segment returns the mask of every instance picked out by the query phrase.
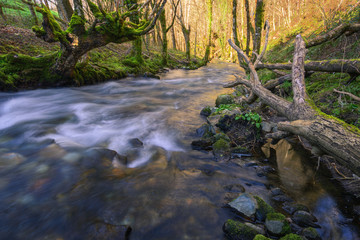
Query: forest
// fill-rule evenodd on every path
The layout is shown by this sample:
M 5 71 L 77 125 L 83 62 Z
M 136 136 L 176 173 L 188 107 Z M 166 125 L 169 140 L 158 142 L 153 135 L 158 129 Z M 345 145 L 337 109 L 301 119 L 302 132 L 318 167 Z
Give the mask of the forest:
M 9 239 L 176 239 L 283 240 L 360 239 L 360 2 L 356 0 L 27 0 L 0 0 L 0 211 L 4 214 L 0 221 L 0 238 Z

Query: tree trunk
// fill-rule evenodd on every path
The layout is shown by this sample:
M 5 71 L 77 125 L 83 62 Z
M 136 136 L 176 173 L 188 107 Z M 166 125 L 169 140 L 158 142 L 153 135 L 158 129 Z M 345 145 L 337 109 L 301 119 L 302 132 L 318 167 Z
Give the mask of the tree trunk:
M 159 19 L 161 27 L 162 33 L 162 64 L 166 66 L 168 62 L 167 60 L 168 56 L 167 49 L 168 51 L 168 47 L 167 32 L 166 19 L 165 10 L 163 10 L 161 14 Z
M 73 12 L 72 6 L 71 5 L 69 1 L 70 0 L 56 0 L 56 4 L 57 10 L 59 14 L 59 17 L 64 20 L 68 22 L 70 22 Z
M 305 43 L 299 34 L 296 38 L 292 72 L 292 84 L 294 95 L 293 103 L 291 103 L 275 95 L 261 85 L 258 76 L 254 67 L 250 61 L 240 49 L 230 41 L 231 46 L 243 56 L 248 64 L 251 71 L 251 77 L 250 81 L 246 80 L 242 80 L 244 84 L 250 88 L 263 102 L 276 110 L 282 115 L 287 117 L 292 122 L 282 122 L 278 123 L 278 129 L 284 131 L 290 132 L 294 134 L 299 135 L 305 138 L 312 144 L 318 147 L 326 153 L 335 157 L 339 163 L 344 165 L 360 176 L 360 131 L 359 129 L 331 116 L 326 115 L 316 108 L 313 103 L 306 93 L 304 77 L 304 62 L 306 49 L 305 48 Z
M 172 41 L 173 49 L 176 50 L 176 43 L 175 32 L 174 28 L 175 27 L 171 28 Z
M 183 24 L 182 27 L 182 31 L 184 36 L 185 44 L 185 49 L 187 62 L 190 63 L 191 59 L 190 54 L 190 26 L 187 30 L 186 28 Z
M 353 33 L 359 31 L 360 31 L 360 24 L 354 24 L 344 23 L 338 26 L 326 33 L 318 36 L 313 39 L 309 40 L 306 44 L 306 47 L 309 48 L 314 46 L 319 45 L 325 42 L 333 39 L 337 39 L 339 37 L 343 34 L 347 32 L 348 33 Z
M 246 17 L 247 34 L 246 43 L 246 55 L 249 55 L 250 47 L 250 40 L 251 36 L 250 32 L 251 30 L 251 26 L 250 11 L 249 0 L 245 0 Z
M 264 8 L 265 8 L 263 0 L 257 0 L 256 10 L 255 21 L 255 36 L 253 39 L 253 52 L 257 53 L 258 54 L 260 53 L 261 39 L 262 28 L 264 21 Z M 252 56 L 253 60 L 257 57 L 256 56 L 254 53 Z
M 238 30 L 237 23 L 237 0 L 233 0 L 233 8 L 232 12 L 233 16 L 233 23 L 232 27 L 233 33 L 233 37 L 235 45 L 237 45 L 241 49 L 240 42 L 238 39 L 238 33 L 237 28 Z M 239 54 L 238 56 L 238 60 L 239 64 L 244 65 L 242 64 L 241 63 L 241 58 Z
M 1 6 L 0 7 L 0 15 L 4 20 L 5 22 L 7 19 L 5 15 Z
M 204 59 L 205 62 L 209 62 L 210 53 L 211 43 L 212 25 L 213 16 L 212 11 L 213 6 L 212 5 L 212 0 L 207 0 L 208 12 L 208 30 L 207 34 L 208 38 L 208 41 L 205 52 Z
M 351 60 L 343 59 L 337 59 L 333 60 L 313 61 L 309 61 L 305 62 L 305 71 L 309 71 L 330 72 L 340 72 L 347 73 L 355 75 L 360 75 L 360 59 Z M 292 64 L 284 64 L 278 63 L 276 64 L 258 64 L 256 68 L 259 69 L 267 68 L 268 69 L 272 69 L 291 70 L 292 68 Z

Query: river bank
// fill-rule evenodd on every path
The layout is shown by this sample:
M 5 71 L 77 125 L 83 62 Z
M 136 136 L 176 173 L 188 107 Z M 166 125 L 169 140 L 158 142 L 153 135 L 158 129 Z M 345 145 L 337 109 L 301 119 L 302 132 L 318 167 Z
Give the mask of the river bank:
M 96 84 L 110 80 L 124 78 L 130 76 L 137 76 L 154 77 L 161 72 L 176 68 L 195 69 L 205 64 L 200 58 L 193 57 L 191 63 L 187 63 L 185 53 L 174 50 L 169 50 L 169 56 L 168 63 L 165 67 L 161 61 L 161 46 L 148 48 L 143 45 L 143 54 L 144 62 L 140 63 L 131 55 L 132 47 L 131 43 L 117 44 L 111 44 L 91 51 L 86 54 L 77 65 L 72 81 L 58 81 L 51 72 L 49 68 L 56 58 L 58 54 L 59 46 L 57 43 L 47 43 L 36 37 L 34 33 L 29 29 L 22 29 L 8 25 L 0 27 L 0 91 L 13 91 L 29 89 L 70 86 L 80 86 Z

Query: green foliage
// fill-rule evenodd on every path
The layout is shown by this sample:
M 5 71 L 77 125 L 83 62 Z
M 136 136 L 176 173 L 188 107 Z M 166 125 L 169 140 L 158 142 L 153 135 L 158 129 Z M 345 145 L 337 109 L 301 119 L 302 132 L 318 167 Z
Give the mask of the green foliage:
M 263 235 L 258 234 L 258 236 L 257 234 L 253 240 L 270 240 L 270 238 L 268 238 Z
M 256 126 L 256 128 L 260 129 L 261 127 L 262 118 L 261 117 L 258 113 L 249 112 L 244 114 L 238 115 L 235 118 L 235 120 L 239 120 L 241 119 L 250 123 L 251 124 Z
M 228 110 L 231 111 L 238 107 L 240 107 L 240 105 L 236 104 L 222 104 L 215 110 L 214 114 L 219 114 L 223 112 L 224 110 Z
M 285 236 L 279 239 L 282 240 L 302 240 L 304 239 L 300 236 L 296 234 L 291 233 L 289 234 L 288 234 Z
M 276 74 L 272 71 L 267 69 L 262 69 L 257 71 L 259 78 L 263 84 L 270 80 L 271 80 L 276 78 Z

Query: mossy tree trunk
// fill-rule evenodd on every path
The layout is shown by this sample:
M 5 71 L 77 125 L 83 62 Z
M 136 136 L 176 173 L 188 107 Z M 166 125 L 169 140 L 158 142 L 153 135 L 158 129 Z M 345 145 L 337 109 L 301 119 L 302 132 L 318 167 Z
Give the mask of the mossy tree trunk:
M 209 62 L 210 53 L 211 45 L 212 26 L 213 16 L 213 0 L 207 0 L 208 12 L 208 29 L 207 33 L 208 41 L 205 52 L 204 59 L 205 62 Z
M 251 32 L 252 26 L 251 26 L 250 9 L 249 0 L 245 0 L 245 4 L 246 18 L 247 33 L 246 44 L 246 54 L 249 55 L 250 47 Z
M 180 8 L 179 15 L 176 15 L 177 18 L 180 24 L 182 32 L 184 37 L 185 45 L 186 58 L 188 63 L 190 63 L 191 59 L 190 50 L 190 32 L 191 30 L 190 25 L 187 27 L 184 20 L 182 5 L 182 3 L 180 0 Z
M 61 47 L 58 58 L 50 70 L 61 80 L 73 80 L 75 67 L 79 59 L 86 53 L 92 49 L 107 45 L 109 43 L 123 43 L 139 39 L 139 37 L 149 32 L 155 25 L 160 13 L 165 6 L 166 0 L 158 0 L 157 7 L 153 10 L 152 19 L 144 19 L 138 25 L 125 20 L 131 15 L 134 10 L 125 12 L 122 15 L 119 11 L 108 13 L 102 9 L 101 5 L 94 4 L 91 0 L 86 0 L 93 16 L 94 20 L 89 26 L 85 25 L 86 21 L 84 14 L 84 10 L 81 0 L 74 0 L 74 13 L 72 17 L 67 30 L 63 31 L 48 8 L 36 8 L 43 16 L 43 24 L 42 28 L 36 27 L 33 28 L 37 36 L 48 42 L 59 42 Z
M 0 6 L 0 16 L 5 20 L 3 21 L 7 21 L 7 19 L 4 13 L 1 5 Z
M 167 65 L 168 53 L 167 54 L 168 46 L 167 34 L 166 19 L 165 10 L 163 10 L 161 14 L 159 19 L 161 27 L 162 33 L 162 64 L 166 66 Z
M 257 0 L 256 10 L 255 19 L 255 32 L 253 40 L 253 54 L 252 56 L 253 62 L 255 58 L 256 60 L 256 54 L 254 54 L 254 52 L 258 54 L 260 53 L 261 39 L 263 23 L 264 23 L 264 13 L 265 5 L 263 0 Z
M 137 37 L 133 42 L 133 46 L 132 55 L 135 56 L 136 61 L 141 64 L 145 62 L 144 61 L 142 55 L 142 41 L 140 37 Z M 127 7 L 128 11 L 131 11 L 138 8 L 139 7 L 138 2 L 138 0 L 125 0 L 125 3 Z M 135 24 L 139 24 L 140 20 L 140 17 L 138 13 L 134 13 L 130 15 L 130 21 L 134 23 Z
M 319 147 L 322 151 L 335 157 L 339 163 L 344 165 L 360 176 L 360 133 L 359 129 L 340 120 L 325 114 L 318 110 L 307 94 L 304 77 L 305 75 L 304 61 L 306 52 L 305 43 L 299 34 L 296 38 L 294 55 L 292 67 L 292 86 L 294 95 L 292 103 L 272 93 L 261 84 L 254 66 L 242 50 L 229 40 L 230 45 L 243 57 L 249 66 L 251 73 L 250 80 L 242 79 L 237 79 L 250 88 L 262 101 L 290 120 L 291 121 L 278 123 L 278 130 L 285 131 L 304 137 L 313 145 Z

